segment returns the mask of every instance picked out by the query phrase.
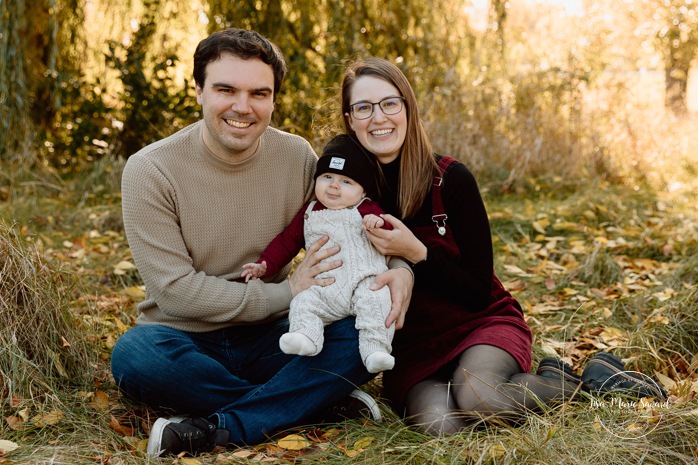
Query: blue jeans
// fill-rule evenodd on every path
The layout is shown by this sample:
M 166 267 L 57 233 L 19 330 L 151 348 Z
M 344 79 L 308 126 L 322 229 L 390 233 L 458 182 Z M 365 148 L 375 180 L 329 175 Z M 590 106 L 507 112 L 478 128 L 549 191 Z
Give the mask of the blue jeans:
M 288 331 L 288 319 L 266 324 L 230 327 L 206 333 L 190 333 L 158 325 L 135 326 L 119 338 L 113 350 L 111 365 L 113 376 L 120 389 L 133 399 L 157 409 L 165 409 L 174 413 L 205 417 L 230 432 L 230 442 L 240 445 L 260 443 L 277 431 L 312 421 L 316 415 L 347 396 L 355 388 L 369 381 L 374 376 L 366 371 L 358 351 L 358 331 L 354 328 L 355 320 L 352 316 L 325 327 L 325 345 L 320 354 L 311 357 L 284 354 L 279 347 L 278 338 Z

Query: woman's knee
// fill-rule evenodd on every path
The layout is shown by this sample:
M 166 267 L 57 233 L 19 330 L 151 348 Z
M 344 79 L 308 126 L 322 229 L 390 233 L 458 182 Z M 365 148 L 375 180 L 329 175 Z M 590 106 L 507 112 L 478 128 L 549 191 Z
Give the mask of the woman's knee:
M 449 381 L 432 378 L 419 382 L 408 391 L 405 401 L 407 421 L 419 430 L 425 433 L 435 435 L 452 435 L 462 430 L 467 424 L 462 411 L 459 410 L 451 391 Z

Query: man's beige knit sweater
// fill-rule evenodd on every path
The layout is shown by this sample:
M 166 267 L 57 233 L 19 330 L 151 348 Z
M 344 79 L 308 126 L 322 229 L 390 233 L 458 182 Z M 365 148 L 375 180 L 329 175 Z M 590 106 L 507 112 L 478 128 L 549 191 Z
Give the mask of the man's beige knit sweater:
M 146 299 L 139 306 L 138 324 L 161 324 L 187 331 L 198 332 L 214 330 L 233 324 L 245 324 L 281 317 L 288 308 L 291 298 L 287 277 L 289 266 L 265 282 L 258 280 L 246 284 L 231 281 L 241 275 L 243 263 L 254 262 L 270 241 L 286 226 L 312 193 L 316 156 L 310 144 L 300 137 L 268 127 L 255 154 L 244 162 L 233 164 L 217 157 L 203 145 L 201 120 L 167 138 L 146 147 L 129 158 L 123 173 L 122 184 L 123 220 L 133 257 L 146 286 Z

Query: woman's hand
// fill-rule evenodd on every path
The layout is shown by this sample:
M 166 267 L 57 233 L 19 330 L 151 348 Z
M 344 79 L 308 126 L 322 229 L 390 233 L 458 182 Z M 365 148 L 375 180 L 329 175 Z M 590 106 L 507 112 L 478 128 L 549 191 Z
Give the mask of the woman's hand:
M 427 248 L 402 222 L 390 214 L 385 214 L 380 216 L 394 227 L 392 230 L 379 229 L 367 230 L 367 237 L 373 245 L 381 254 L 385 255 L 402 257 L 407 260 L 413 263 L 417 263 L 426 259 L 427 255 Z
M 395 329 L 400 329 L 404 326 L 405 316 L 410 302 L 413 285 L 413 276 L 411 272 L 405 268 L 396 268 L 384 272 L 376 276 L 370 287 L 371 290 L 377 290 L 388 284 L 390 291 L 392 304 L 391 310 L 385 323 L 386 327 L 390 327 L 395 322 Z
M 323 237 L 310 246 L 307 250 L 304 258 L 289 278 L 289 282 L 292 296 L 295 297 L 298 293 L 303 291 L 314 285 L 322 286 L 323 287 L 334 283 L 335 277 L 316 278 L 318 274 L 337 268 L 342 265 L 342 261 L 338 260 L 322 262 L 325 259 L 334 255 L 339 252 L 340 248 L 336 245 L 320 250 L 322 246 L 326 244 L 329 239 L 328 235 Z

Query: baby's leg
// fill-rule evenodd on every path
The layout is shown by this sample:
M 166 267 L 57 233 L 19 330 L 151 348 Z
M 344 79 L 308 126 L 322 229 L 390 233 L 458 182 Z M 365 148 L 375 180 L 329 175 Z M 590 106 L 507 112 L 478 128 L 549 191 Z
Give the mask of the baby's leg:
M 289 321 L 290 325 L 289 332 L 281 337 L 279 341 L 280 347 L 284 353 L 311 356 L 316 355 L 322 350 L 324 341 L 324 326 L 337 318 L 330 318 L 326 304 L 317 291 L 322 288 L 312 287 L 300 293 L 293 299 L 290 306 Z
M 356 326 L 359 331 L 359 348 L 362 359 L 368 371 L 374 373 L 392 369 L 394 365 L 394 358 L 390 354 L 392 350 L 391 344 L 395 329 L 393 324 L 390 328 L 385 328 L 385 322 L 389 314 L 391 307 L 390 293 L 387 286 L 375 291 L 368 289 L 374 278 L 368 278 L 361 281 L 355 289 L 352 301 L 352 310 L 356 317 Z

